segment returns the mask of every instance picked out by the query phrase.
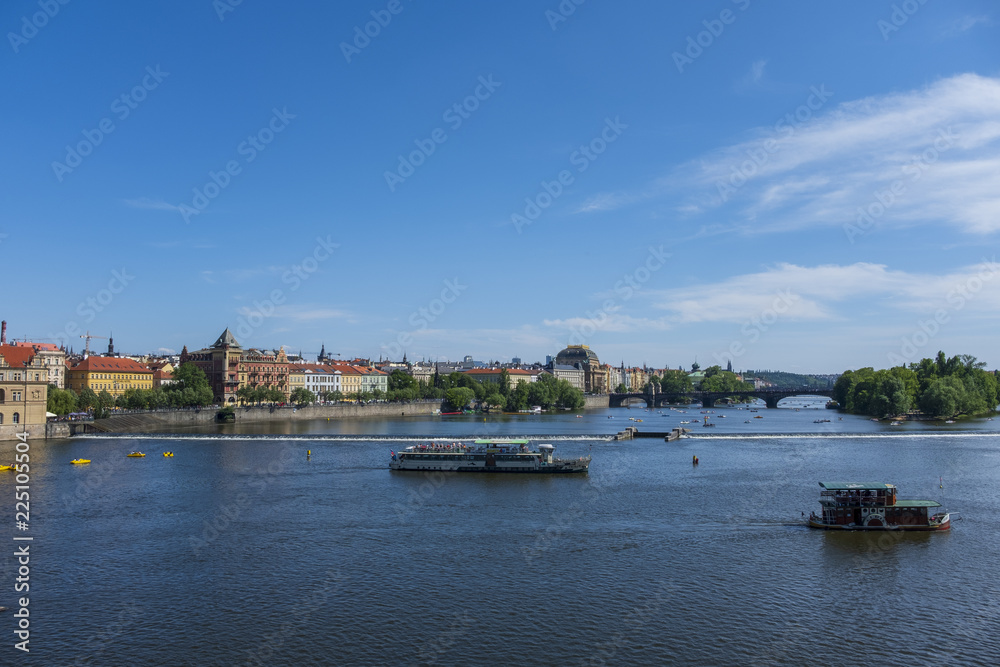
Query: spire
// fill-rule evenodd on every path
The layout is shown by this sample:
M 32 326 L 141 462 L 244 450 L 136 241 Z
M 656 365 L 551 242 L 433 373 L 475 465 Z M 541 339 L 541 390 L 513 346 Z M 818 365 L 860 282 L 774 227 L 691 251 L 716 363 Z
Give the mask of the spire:
M 318 357 L 317 361 L 321 363 L 325 360 L 326 355 L 325 354 L 325 343 L 321 344 L 321 350 Z
M 114 357 L 115 355 L 114 351 L 113 338 L 113 332 L 110 333 L 108 348 L 107 357 Z
M 228 327 L 227 327 L 212 346 L 212 348 L 222 348 L 226 346 L 241 349 L 238 343 Z

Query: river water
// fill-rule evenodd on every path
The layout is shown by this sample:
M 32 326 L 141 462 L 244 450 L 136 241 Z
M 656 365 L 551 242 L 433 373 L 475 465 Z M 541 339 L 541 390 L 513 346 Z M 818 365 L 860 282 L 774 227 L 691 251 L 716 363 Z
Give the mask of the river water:
M 237 426 L 140 437 L 89 437 L 31 443 L 30 660 L 36 664 L 151 665 L 607 664 L 762 665 L 994 665 L 1000 662 L 1000 420 L 888 425 L 817 408 L 822 404 L 803 398 L 776 410 L 715 408 L 711 430 L 692 423 L 692 437 L 670 444 L 654 439 L 611 441 L 609 436 L 629 425 L 655 432 L 704 418 L 699 410 L 614 409 L 540 416 L 403 418 Z M 520 435 L 555 444 L 557 457 L 594 456 L 589 476 L 439 475 L 389 472 L 389 452 L 419 441 Z M 898 485 L 902 497 L 937 499 L 961 516 L 949 534 L 833 533 L 806 529 L 800 516 L 818 507 L 818 481 L 884 481 Z M 28 663 L 15 644 L 14 546 L 14 476 L 0 471 L 0 513 L 8 546 L 0 563 L 1 624 L 0 664 Z M 0 462 L 13 456 L 13 443 L 1 444 Z M 92 459 L 90 466 L 69 465 L 77 457 Z M 130 450 L 144 450 L 146 458 L 125 458 Z

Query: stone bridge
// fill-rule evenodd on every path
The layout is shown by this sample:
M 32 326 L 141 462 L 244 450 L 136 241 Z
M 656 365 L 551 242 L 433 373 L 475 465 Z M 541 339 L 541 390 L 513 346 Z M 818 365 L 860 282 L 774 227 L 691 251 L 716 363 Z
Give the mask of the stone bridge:
M 703 407 L 713 407 L 716 401 L 735 395 L 731 392 L 708 392 L 695 391 L 682 393 L 663 392 L 647 393 L 609 393 L 609 407 L 622 407 L 634 401 L 640 401 L 645 403 L 646 407 L 657 408 L 667 405 L 682 403 L 686 400 L 701 403 Z M 739 393 L 738 396 L 759 398 L 765 401 L 767 408 L 777 408 L 779 401 L 785 398 L 797 396 L 813 396 L 832 397 L 832 388 L 815 390 L 806 389 L 790 390 L 757 390 Z

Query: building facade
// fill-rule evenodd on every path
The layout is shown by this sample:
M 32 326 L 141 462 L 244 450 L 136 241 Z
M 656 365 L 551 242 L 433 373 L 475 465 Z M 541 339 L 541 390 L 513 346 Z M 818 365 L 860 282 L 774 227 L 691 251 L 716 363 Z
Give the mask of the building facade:
M 598 394 L 607 392 L 607 375 L 602 368 L 597 355 L 586 345 L 571 345 L 564 349 L 556 356 L 555 363 L 559 365 L 576 366 L 584 372 L 585 392 Z
M 208 380 L 215 402 L 221 404 L 235 404 L 237 399 L 236 391 L 245 384 L 245 374 L 241 372 L 240 361 L 244 351 L 227 327 L 211 347 L 189 352 L 185 345 L 180 356 L 180 364 L 192 363 L 204 372 Z
M 90 356 L 69 369 L 67 375 L 67 387 L 78 394 L 86 387 L 99 394 L 104 390 L 116 397 L 123 394 L 130 389 L 138 389 L 149 390 L 153 388 L 153 371 L 133 360 L 125 358 L 113 358 L 98 356 Z
M 291 365 L 290 370 L 291 387 L 301 386 L 316 395 L 319 400 L 326 400 L 327 395 L 337 392 L 342 392 L 341 381 L 342 372 L 329 364 L 318 364 L 305 363 Z
M 289 375 L 290 365 L 283 348 L 273 351 L 252 349 L 244 351 L 240 359 L 239 367 L 241 376 L 245 375 L 246 385 L 253 388 L 262 387 L 282 391 L 287 401 L 290 394 Z
M 27 430 L 35 436 L 40 426 L 43 438 L 46 418 L 48 375 L 42 359 L 31 347 L 0 345 L 0 439 L 14 439 L 16 434 Z
M 66 352 L 57 345 L 49 343 L 15 342 L 13 346 L 31 348 L 41 360 L 42 364 L 47 370 L 47 382 L 61 389 L 66 388 Z
M 486 383 L 499 384 L 502 376 L 502 372 L 506 371 L 509 377 L 510 388 L 512 390 L 522 383 L 529 383 L 535 381 L 537 374 L 521 369 L 512 368 L 506 369 L 494 367 L 492 368 L 474 368 L 463 371 L 463 374 L 481 383 Z

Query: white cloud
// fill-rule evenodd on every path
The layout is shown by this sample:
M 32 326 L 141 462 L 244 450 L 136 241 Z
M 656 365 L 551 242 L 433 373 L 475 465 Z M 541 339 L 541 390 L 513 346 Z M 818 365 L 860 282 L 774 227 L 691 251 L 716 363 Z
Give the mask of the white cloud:
M 592 207 L 606 210 L 653 197 L 680 196 L 682 201 L 673 208 L 692 217 L 711 213 L 715 219 L 728 218 L 728 225 L 736 228 L 752 223 L 754 231 L 771 231 L 857 223 L 860 208 L 879 211 L 879 196 L 895 188 L 897 193 L 874 220 L 877 226 L 902 226 L 944 222 L 970 233 L 988 233 L 1000 230 L 1000 189 L 996 188 L 1000 148 L 1000 79 L 964 74 L 937 81 L 922 89 L 845 102 L 824 113 L 837 93 L 818 86 L 802 98 L 803 104 L 782 114 L 773 125 L 754 129 L 749 139 L 719 149 L 676 168 L 670 176 L 657 179 L 655 187 L 592 197 Z M 826 91 L 830 98 L 822 104 L 816 91 Z
M 168 203 L 162 200 L 156 200 L 144 197 L 134 199 L 128 199 L 122 200 L 125 205 L 135 208 L 157 210 L 163 210 L 181 212 L 181 206 Z
M 765 76 L 765 69 L 768 61 L 765 59 L 759 59 L 752 63 L 749 70 L 742 78 L 739 83 L 738 88 L 743 89 L 751 88 L 759 85 Z
M 989 16 L 985 15 L 977 16 L 966 15 L 957 19 L 950 24 L 943 34 L 944 37 L 955 37 L 971 29 L 977 25 L 981 25 L 988 26 L 992 25 L 992 21 Z
M 939 308 L 985 313 L 991 318 L 1000 304 L 1000 267 L 991 256 L 980 263 L 939 274 L 921 274 L 889 269 L 884 265 L 867 263 L 806 267 L 785 263 L 758 273 L 735 276 L 719 282 L 655 292 L 646 295 L 657 309 L 667 311 L 666 322 L 685 324 L 704 322 L 745 322 L 772 311 L 787 321 L 849 321 L 864 315 L 858 310 L 872 310 L 877 318 L 892 318 L 901 313 L 928 314 Z

